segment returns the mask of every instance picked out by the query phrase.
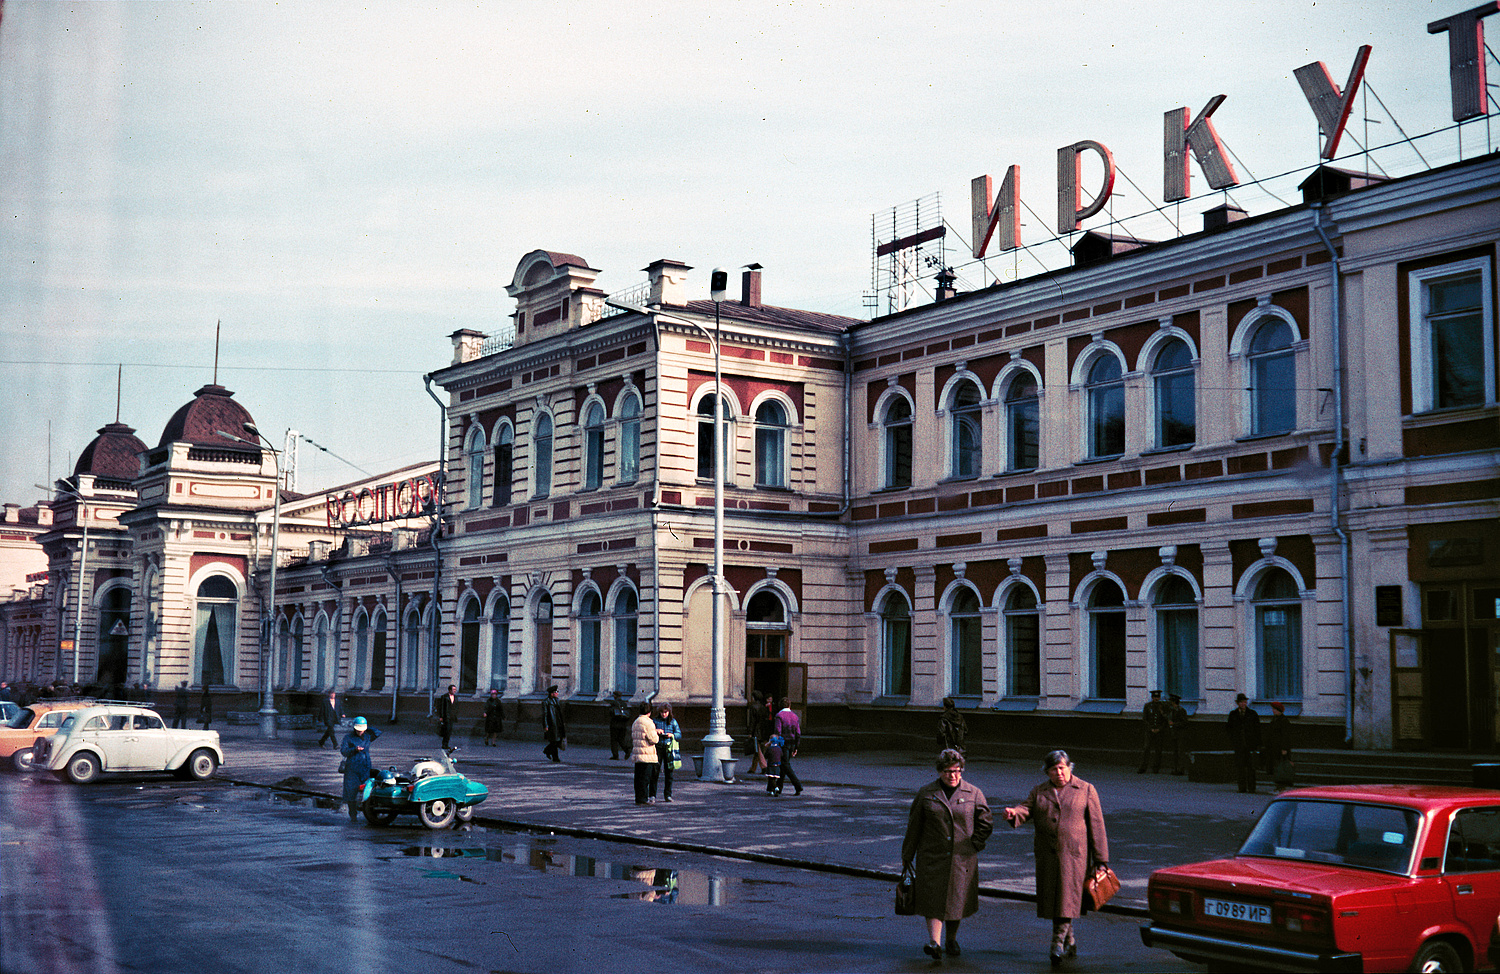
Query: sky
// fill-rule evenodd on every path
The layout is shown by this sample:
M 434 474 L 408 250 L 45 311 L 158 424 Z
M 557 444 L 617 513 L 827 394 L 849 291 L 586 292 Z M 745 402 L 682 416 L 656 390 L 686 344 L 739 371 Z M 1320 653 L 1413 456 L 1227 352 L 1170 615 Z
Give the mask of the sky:
M 1193 199 L 1162 203 L 1162 113 L 1228 96 L 1212 118 L 1245 183 L 1279 175 L 1283 201 L 1318 158 L 1318 126 L 1292 71 L 1319 60 L 1342 87 L 1360 44 L 1374 47 L 1350 134 L 1373 146 L 1425 132 L 1429 163 L 1453 159 L 1446 39 L 1425 26 L 1473 6 L 1473 0 L 1062 3 L 1045 0 L 792 2 L 330 2 L 3 2 L 0 27 L 0 501 L 31 505 L 116 413 L 153 447 L 172 413 L 217 376 L 276 443 L 289 428 L 303 435 L 296 488 L 306 493 L 436 457 L 441 419 L 422 377 L 452 362 L 452 331 L 500 332 L 514 306 L 504 291 L 520 258 L 537 248 L 579 254 L 598 270 L 604 291 L 632 288 L 653 259 L 690 263 L 689 296 L 706 297 L 710 268 L 763 264 L 765 303 L 870 318 L 873 220 L 936 193 L 950 234 L 943 246 L 965 289 L 1066 262 L 1055 228 L 1057 149 L 1088 138 L 1109 146 L 1120 174 L 1110 208 L 1084 227 L 1109 224 L 1158 240 L 1168 219 L 1192 232 L 1202 211 L 1225 201 L 1193 166 Z M 998 186 L 1009 165 L 1020 165 L 1025 250 L 976 263 L 969 252 L 970 179 L 988 173 Z M 1249 185 L 1229 197 L 1255 214 L 1282 204 Z

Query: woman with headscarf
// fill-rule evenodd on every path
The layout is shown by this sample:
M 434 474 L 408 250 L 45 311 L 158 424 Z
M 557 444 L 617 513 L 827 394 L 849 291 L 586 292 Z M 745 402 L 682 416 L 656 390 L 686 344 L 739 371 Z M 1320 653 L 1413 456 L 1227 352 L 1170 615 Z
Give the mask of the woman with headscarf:
M 1066 751 L 1054 750 L 1043 761 L 1048 780 L 1034 787 L 1023 803 L 1003 809 L 1003 817 L 1013 827 L 1030 820 L 1034 827 L 1035 878 L 1038 916 L 1053 920 L 1050 960 L 1053 967 L 1061 966 L 1064 959 L 1077 956 L 1072 921 L 1086 912 L 1084 885 L 1092 872 L 1108 866 L 1109 852 L 1099 795 L 1093 785 L 1073 775 L 1073 765 Z
M 936 759 L 937 779 L 919 789 L 910 809 L 908 825 L 902 847 L 903 869 L 913 870 L 916 912 L 925 918 L 929 941 L 922 950 L 935 960 L 960 954 L 957 933 L 961 920 L 977 912 L 978 896 L 977 856 L 993 831 L 993 817 L 983 792 L 961 779 L 966 760 L 957 750 L 945 749 Z
M 357 821 L 360 791 L 371 773 L 372 765 L 369 746 L 380 734 L 380 730 L 369 726 L 365 717 L 357 716 L 353 721 L 351 730 L 341 744 L 340 750 L 344 758 L 343 801 L 347 805 L 350 822 Z

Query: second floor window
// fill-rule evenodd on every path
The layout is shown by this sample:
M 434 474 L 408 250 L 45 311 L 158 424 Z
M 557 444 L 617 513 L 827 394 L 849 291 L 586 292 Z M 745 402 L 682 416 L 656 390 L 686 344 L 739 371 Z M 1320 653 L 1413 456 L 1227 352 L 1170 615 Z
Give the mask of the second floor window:
M 714 401 L 711 395 L 700 399 L 698 410 L 699 419 L 698 430 L 698 467 L 697 476 L 701 479 L 714 480 L 718 473 L 715 462 Z M 721 404 L 726 456 L 733 456 L 731 425 L 733 411 L 727 399 L 721 398 Z M 732 478 L 727 462 L 724 474 L 726 482 Z
M 1028 372 L 1021 372 L 1010 382 L 1004 395 L 1007 457 L 1007 470 L 1022 471 L 1036 469 L 1039 463 L 1039 397 L 1036 379 Z
M 1124 453 L 1125 442 L 1125 413 L 1123 373 L 1119 360 L 1112 354 L 1102 354 L 1089 368 L 1086 387 L 1088 420 L 1088 455 L 1091 459 L 1117 456 Z
M 1495 345 L 1495 324 L 1490 302 L 1488 260 L 1483 258 L 1412 273 L 1413 411 L 1480 406 L 1496 402 Z
M 951 400 L 951 441 L 950 474 L 956 478 L 973 478 L 979 476 L 982 462 L 982 437 L 981 396 L 978 386 L 970 381 L 964 381 L 954 390 Z
M 553 446 L 553 425 L 551 416 L 542 412 L 536 419 L 533 437 L 535 486 L 534 495 L 538 497 L 547 497 L 550 493 L 552 474 Z
M 1180 339 L 1170 339 L 1156 354 L 1152 369 L 1152 375 L 1155 403 L 1156 447 L 1163 448 L 1192 445 L 1196 436 L 1195 387 L 1192 356 L 1187 344 Z
M 1296 401 L 1295 356 L 1291 326 L 1278 317 L 1266 316 L 1255 328 L 1249 346 L 1249 355 L 1251 411 L 1250 422 L 1252 435 L 1289 432 L 1296 427 Z
M 620 419 L 618 450 L 618 479 L 620 483 L 632 483 L 639 477 L 640 463 L 641 402 L 635 395 L 631 394 L 624 399 L 619 409 Z
M 598 402 L 593 402 L 586 409 L 584 421 L 584 489 L 595 489 L 601 486 L 603 477 L 604 463 L 604 409 Z
M 466 506 L 471 509 L 480 507 L 482 503 L 483 480 L 486 446 L 483 430 L 477 425 L 470 430 L 465 451 L 467 464 Z
M 514 431 L 510 423 L 505 423 L 498 429 L 494 450 L 494 473 L 493 506 L 499 507 L 510 504 L 513 472 L 513 455 Z
M 766 400 L 756 410 L 755 449 L 756 485 L 770 487 L 787 487 L 785 458 L 787 425 L 786 411 L 780 403 L 773 400 Z
M 896 395 L 889 400 L 883 419 L 884 473 L 883 486 L 887 488 L 909 487 L 912 482 L 912 412 L 910 402 L 903 396 Z

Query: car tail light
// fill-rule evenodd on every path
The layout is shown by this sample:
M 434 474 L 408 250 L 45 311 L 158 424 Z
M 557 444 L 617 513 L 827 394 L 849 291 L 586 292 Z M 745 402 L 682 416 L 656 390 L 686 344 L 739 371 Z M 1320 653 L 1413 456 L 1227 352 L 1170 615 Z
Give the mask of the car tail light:
M 1272 921 L 1274 925 L 1290 933 L 1308 935 L 1320 935 L 1329 932 L 1329 914 L 1326 908 L 1303 904 L 1275 904 L 1272 911 Z
M 1176 915 L 1185 915 L 1191 913 L 1191 892 L 1162 886 L 1151 886 L 1148 893 L 1150 910 L 1153 914 Z

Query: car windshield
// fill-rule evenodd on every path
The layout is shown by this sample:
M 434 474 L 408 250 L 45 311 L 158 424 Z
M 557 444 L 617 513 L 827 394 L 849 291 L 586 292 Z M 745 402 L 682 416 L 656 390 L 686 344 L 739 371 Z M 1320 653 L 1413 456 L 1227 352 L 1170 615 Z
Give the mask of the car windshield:
M 33 711 L 29 708 L 23 708 L 5 721 L 5 726 L 18 729 L 24 729 L 28 727 L 33 716 Z
M 1408 871 L 1419 815 L 1412 809 L 1391 806 L 1324 800 L 1283 799 L 1274 801 L 1267 809 L 1240 850 L 1239 855 L 1312 860 L 1399 873 Z

